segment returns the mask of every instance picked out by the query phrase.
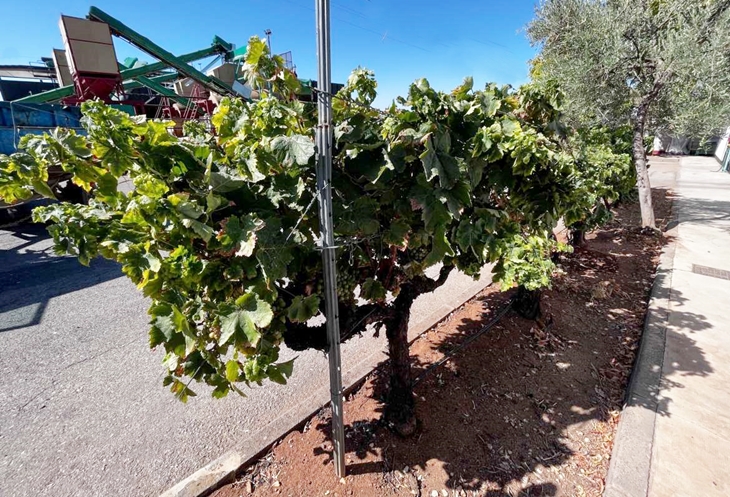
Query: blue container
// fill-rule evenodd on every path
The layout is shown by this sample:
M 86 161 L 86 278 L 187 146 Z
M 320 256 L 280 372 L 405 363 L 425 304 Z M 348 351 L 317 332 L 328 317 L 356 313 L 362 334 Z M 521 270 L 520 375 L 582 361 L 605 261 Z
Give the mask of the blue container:
M 7 102 L 0 102 L 0 126 L 9 127 L 44 127 L 51 128 L 56 126 L 74 128 L 80 127 L 81 112 L 79 107 L 49 104 L 30 104 Z
M 11 121 L 8 125 L 19 127 L 53 127 L 55 124 L 55 116 L 53 106 L 41 104 L 23 104 L 10 102 L 8 103 L 11 113 Z
M 81 114 L 80 107 L 73 107 L 56 105 L 54 107 L 55 125 L 59 127 L 74 128 L 80 127 L 80 122 Z
M 58 127 L 76 129 L 77 132 L 84 133 L 80 126 L 81 111 L 80 107 L 48 104 L 23 104 L 0 101 L 0 154 L 10 154 L 16 151 L 16 144 L 21 136 L 28 134 L 42 134 Z
M 12 117 L 9 102 L 4 102 L 0 101 L 0 126 L 7 127 L 12 126 Z
M 22 128 L 0 127 L 0 154 L 10 155 L 18 150 L 16 146 L 19 142 L 21 137 L 25 135 L 32 134 L 42 135 L 55 129 L 57 127 L 26 127 Z M 84 135 L 86 134 L 86 130 L 82 128 L 69 128 L 74 130 L 77 134 Z
M 16 151 L 15 140 L 15 134 L 13 129 L 6 127 L 0 127 L 0 154 L 4 154 L 9 155 Z

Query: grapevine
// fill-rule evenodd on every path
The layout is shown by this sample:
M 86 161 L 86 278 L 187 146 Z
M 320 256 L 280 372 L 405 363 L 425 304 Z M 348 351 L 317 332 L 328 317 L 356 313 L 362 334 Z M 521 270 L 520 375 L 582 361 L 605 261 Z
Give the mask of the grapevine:
M 319 347 L 326 343 L 324 324 L 313 325 L 310 319 L 325 312 L 321 252 L 317 249 L 318 221 L 310 208 L 317 196 L 313 142 L 316 115 L 308 104 L 290 99 L 292 78 L 276 76 L 257 102 L 223 99 L 212 118 L 213 134 L 199 126 L 186 126 L 183 138 L 167 132 L 173 123 L 133 118 L 96 101 L 82 105 L 86 137 L 67 129 L 22 139 L 20 153 L 0 157 L 0 197 L 9 200 L 26 197 L 39 187 L 49 166 L 59 165 L 74 175 L 74 182 L 94 195 L 88 206 L 60 203 L 34 210 L 34 220 L 48 224 L 57 252 L 75 255 L 86 265 L 97 255 L 118 261 L 124 272 L 151 301 L 149 344 L 164 349 L 165 384 L 182 400 L 193 394 L 190 379 L 209 384 L 216 398 L 267 379 L 282 384 L 292 373 L 292 362 L 278 361 L 282 341 L 294 348 Z M 411 302 L 420 294 L 434 290 L 455 268 L 477 278 L 484 264 L 495 263 L 494 278 L 506 287 L 517 284 L 536 289 L 550 284 L 552 250 L 561 249 L 551 238 L 551 230 L 562 216 L 583 220 L 593 206 L 575 199 L 610 193 L 612 186 L 594 167 L 595 155 L 575 153 L 551 123 L 559 118 L 554 90 L 529 86 L 519 91 L 490 84 L 476 91 L 470 78 L 450 93 L 437 92 L 423 79 L 411 85 L 406 96 L 384 111 L 372 109 L 377 84 L 371 71 L 356 69 L 334 103 L 333 190 L 335 237 L 342 248 L 337 253 L 339 312 L 343 336 L 350 337 L 371 325 L 387 327 L 390 347 L 407 347 L 406 331 Z M 264 42 L 253 37 L 246 61 L 249 73 L 281 62 L 269 57 Z M 393 391 L 410 389 L 408 362 L 395 364 Z M 129 194 L 117 191 L 117 183 L 124 174 L 131 178 L 135 187 Z M 426 268 L 441 265 L 437 280 L 425 276 Z M 406 400 L 403 409 L 412 412 L 412 394 L 394 396 Z

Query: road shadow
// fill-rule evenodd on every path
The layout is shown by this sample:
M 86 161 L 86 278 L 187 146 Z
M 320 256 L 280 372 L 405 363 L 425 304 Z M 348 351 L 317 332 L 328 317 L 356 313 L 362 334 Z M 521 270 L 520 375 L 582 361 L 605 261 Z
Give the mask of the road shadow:
M 75 257 L 54 255 L 45 225 L 34 223 L 27 223 L 16 226 L 3 228 L 0 233 L 3 249 L 0 253 L 0 277 L 3 283 L 0 287 L 0 332 L 10 331 L 39 324 L 50 299 L 65 294 L 86 288 L 123 276 L 120 265 L 102 258 L 94 259 L 88 267 L 81 265 Z

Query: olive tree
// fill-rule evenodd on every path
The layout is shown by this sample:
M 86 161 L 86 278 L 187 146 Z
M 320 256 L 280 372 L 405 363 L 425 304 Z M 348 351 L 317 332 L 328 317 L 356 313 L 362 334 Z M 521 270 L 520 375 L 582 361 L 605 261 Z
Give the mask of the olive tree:
M 567 96 L 566 112 L 573 122 L 583 126 L 595 124 L 618 126 L 630 123 L 633 133 L 632 152 L 644 226 L 653 228 L 655 224 L 644 143 L 645 130 L 662 128 L 675 133 L 711 134 L 727 124 L 730 99 L 730 19 L 728 14 L 729 0 L 544 0 L 536 9 L 535 17 L 526 28 L 531 42 L 541 48 L 534 65 L 538 77 L 557 80 Z

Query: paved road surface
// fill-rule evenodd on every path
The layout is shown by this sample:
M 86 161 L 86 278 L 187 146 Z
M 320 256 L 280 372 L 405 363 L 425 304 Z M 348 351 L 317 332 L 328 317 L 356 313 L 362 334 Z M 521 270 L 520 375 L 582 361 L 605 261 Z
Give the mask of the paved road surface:
M 34 496 L 157 495 L 230 449 L 252 455 L 328 399 L 327 361 L 323 354 L 311 351 L 299 354 L 293 378 L 287 386 L 272 385 L 250 391 L 248 399 L 232 395 L 216 402 L 202 386 L 196 389 L 200 395 L 183 406 L 162 385 L 161 352 L 147 349 L 147 302 L 121 273 L 117 265 L 100 259 L 87 268 L 81 267 L 75 259 L 53 255 L 43 226 L 27 225 L 0 232 L 0 496 Z M 456 273 L 440 290 L 415 304 L 410 331 L 416 333 L 463 302 L 489 281 L 488 275 L 479 283 Z M 348 342 L 343 349 L 345 383 L 358 379 L 383 357 L 384 338 L 361 337 Z M 285 350 L 284 358 L 294 355 Z

